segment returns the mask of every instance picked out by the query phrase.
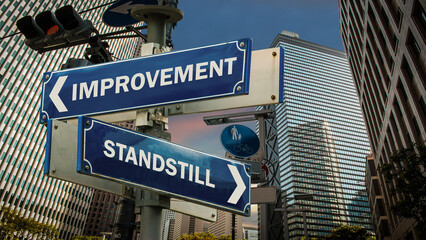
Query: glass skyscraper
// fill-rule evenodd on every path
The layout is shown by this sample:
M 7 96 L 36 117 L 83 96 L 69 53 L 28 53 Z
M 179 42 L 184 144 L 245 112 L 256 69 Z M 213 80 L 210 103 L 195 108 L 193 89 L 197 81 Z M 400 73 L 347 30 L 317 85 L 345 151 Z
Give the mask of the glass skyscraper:
M 306 212 L 308 237 L 323 237 L 330 233 L 332 229 L 342 224 L 359 225 L 373 232 L 364 181 L 365 173 L 365 157 L 371 152 L 357 96 L 345 53 L 340 51 L 299 39 L 297 34 L 283 31 L 272 43 L 272 47 L 282 46 L 285 50 L 284 71 L 284 103 L 274 106 L 276 117 L 276 138 L 279 160 L 280 183 L 283 205 L 287 210 L 289 233 L 290 239 L 299 239 L 304 236 L 304 224 L 301 210 Z M 313 200 L 301 200 L 296 197 L 301 194 L 308 194 L 313 195 Z
M 54 11 L 60 7 L 70 4 L 80 13 L 83 19 L 91 20 L 96 28 L 102 33 L 113 30 L 102 23 L 101 18 L 102 14 L 109 5 L 104 4 L 112 2 L 106 0 L 90 1 L 76 0 L 72 1 L 48 0 L 5 0 L 0 2 L 0 147 L 0 206 L 6 206 L 16 210 L 26 217 L 33 218 L 37 221 L 51 224 L 61 231 L 61 238 L 67 239 L 71 236 L 81 234 L 85 223 L 92 195 L 92 189 L 44 176 L 42 172 L 43 166 L 46 128 L 38 123 L 40 99 L 42 84 L 42 74 L 47 71 L 58 70 L 63 63 L 69 58 L 83 58 L 84 51 L 87 46 L 80 46 L 39 54 L 28 47 L 24 44 L 24 36 L 18 33 L 16 26 L 17 19 L 29 15 L 35 16 L 41 12 L 47 10 Z M 124 59 L 133 56 L 138 42 L 136 38 L 109 40 L 110 50 L 116 59 Z

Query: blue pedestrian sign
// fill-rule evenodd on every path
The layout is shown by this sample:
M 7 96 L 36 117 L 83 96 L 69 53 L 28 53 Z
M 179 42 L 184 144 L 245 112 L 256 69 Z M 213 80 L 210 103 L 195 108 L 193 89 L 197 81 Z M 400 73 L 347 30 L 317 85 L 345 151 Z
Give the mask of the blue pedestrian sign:
M 249 128 L 245 126 L 241 125 L 229 125 L 222 131 L 220 139 L 223 146 L 228 152 L 235 156 L 244 158 L 249 157 L 257 153 L 259 149 L 260 145 L 258 136 Z
M 200 152 L 156 138 L 86 117 L 79 117 L 79 132 L 77 158 L 77 171 L 83 173 L 126 184 L 135 187 L 153 191 L 163 194 L 205 205 L 246 216 L 250 215 L 250 165 Z
M 159 5 L 158 0 L 121 0 L 116 2 L 106 9 L 102 17 L 103 22 L 108 25 L 114 27 L 122 27 L 135 24 L 141 21 L 136 19 L 131 16 L 131 9 L 141 6 L 148 5 Z
M 134 110 L 162 105 L 179 103 L 233 95 L 248 94 L 251 53 L 251 39 L 243 39 L 215 45 L 180 51 L 160 54 L 144 57 L 52 72 L 44 73 L 40 118 L 40 122 L 45 122 L 49 119 L 61 119 L 74 118 L 80 115 L 95 115 L 130 110 Z

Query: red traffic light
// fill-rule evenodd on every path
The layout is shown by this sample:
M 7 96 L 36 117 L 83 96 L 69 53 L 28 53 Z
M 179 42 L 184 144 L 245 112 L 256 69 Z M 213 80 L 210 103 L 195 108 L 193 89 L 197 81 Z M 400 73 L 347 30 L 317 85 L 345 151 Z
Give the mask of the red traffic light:
M 36 22 L 38 26 L 42 29 L 45 34 L 50 35 L 56 34 L 63 31 L 63 27 L 52 13 L 53 12 L 48 11 L 44 11 L 36 16 Z
M 17 28 L 25 35 L 26 39 L 25 43 L 31 48 L 40 52 L 43 52 L 82 44 L 87 42 L 91 36 L 92 33 L 96 31 L 91 22 L 87 20 L 83 20 L 74 9 L 71 5 L 67 5 L 58 9 L 55 13 L 55 15 L 50 11 L 46 11 L 42 12 L 35 17 L 35 20 L 30 16 L 23 17 L 17 21 Z
M 47 30 L 46 34 L 48 35 L 52 35 L 58 32 L 59 30 L 59 26 L 57 25 L 55 25 L 51 27 Z

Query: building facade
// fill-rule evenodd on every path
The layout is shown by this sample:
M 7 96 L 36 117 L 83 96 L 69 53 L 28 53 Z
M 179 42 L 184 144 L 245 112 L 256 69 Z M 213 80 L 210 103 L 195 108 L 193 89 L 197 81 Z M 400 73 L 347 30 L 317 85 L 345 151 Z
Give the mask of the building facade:
M 175 228 L 174 230 L 176 216 L 176 212 L 174 212 L 170 210 L 163 210 L 163 216 L 162 239 L 165 240 L 173 240 L 173 235 Z
M 39 0 L 19 1 L 6 0 L 0 2 L 0 139 L 0 205 L 10 207 L 26 217 L 33 218 L 37 221 L 54 225 L 61 233 L 60 237 L 68 240 L 71 236 L 82 234 L 93 193 L 93 189 L 44 176 L 43 168 L 46 127 L 38 123 L 40 100 L 42 85 L 42 74 L 47 71 L 59 70 L 68 58 L 82 58 L 86 46 L 80 46 L 39 54 L 28 47 L 24 43 L 24 36 L 18 33 L 16 25 L 17 20 L 28 15 L 34 16 L 43 11 L 48 10 L 54 10 L 70 3 L 80 13 L 83 19 L 91 20 L 96 28 L 102 33 L 114 30 L 101 23 L 102 14 L 108 6 L 109 1 L 105 0 L 93 1 L 80 1 Z M 123 59 L 133 56 L 137 43 L 135 37 L 117 40 L 109 40 L 110 50 L 116 58 Z
M 180 213 L 175 212 L 177 213 L 174 213 L 174 218 L 172 222 L 173 223 L 172 228 L 169 232 L 168 240 L 169 238 L 174 239 L 172 240 L 178 239 L 184 234 L 190 234 L 199 233 L 207 231 L 207 227 L 208 223 L 206 221 L 190 216 Z
M 341 224 L 360 225 L 373 232 L 364 181 L 365 171 L 365 157 L 370 151 L 366 132 L 355 89 L 345 53 L 299 39 L 297 34 L 284 31 L 276 37 L 270 47 L 284 47 L 284 103 L 274 106 L 275 114 L 277 144 L 279 159 L 279 175 L 283 206 L 286 210 L 287 218 L 284 217 L 284 229 L 288 226 L 290 239 L 301 239 L 304 235 L 304 223 L 302 215 L 306 211 L 307 219 L 306 224 L 309 237 L 323 237 L 330 234 L 331 230 Z M 312 196 L 314 199 L 300 198 L 301 194 Z
M 232 231 L 233 225 L 232 216 L 233 214 L 229 212 L 218 210 L 218 217 L 217 222 L 209 223 L 208 226 L 208 231 L 218 237 L 224 235 L 228 235 L 232 236 Z M 235 238 L 238 239 L 242 239 L 243 237 L 242 216 L 240 215 L 235 214 Z
M 249 240 L 256 240 L 260 239 L 258 237 L 258 230 L 257 228 L 243 227 L 243 238 Z
M 367 128 L 372 151 L 371 155 L 367 157 L 367 172 L 366 185 L 368 186 L 369 200 L 378 239 L 416 239 L 414 232 L 417 223 L 412 219 L 401 218 L 393 213 L 390 208 L 398 199 L 392 196 L 382 174 L 379 169 L 384 164 L 389 162 L 390 156 L 398 150 L 410 146 L 413 142 L 424 146 L 426 138 L 426 93 L 425 89 L 426 85 L 426 2 L 421 0 L 372 0 L 354 1 L 340 0 L 339 5 L 340 27 L 341 34 L 353 75 L 356 88 Z
M 105 192 L 98 190 L 94 190 L 89 210 L 84 228 L 83 234 L 89 236 L 100 236 L 107 235 L 106 239 L 111 239 L 110 236 L 112 236 L 112 229 L 117 210 L 117 205 L 119 201 L 119 197 L 115 195 Z

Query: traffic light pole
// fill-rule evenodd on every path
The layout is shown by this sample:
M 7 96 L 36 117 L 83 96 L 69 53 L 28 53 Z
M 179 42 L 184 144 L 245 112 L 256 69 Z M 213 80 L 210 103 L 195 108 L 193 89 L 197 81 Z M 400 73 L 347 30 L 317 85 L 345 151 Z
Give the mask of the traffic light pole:
M 183 13 L 178 9 L 173 7 L 167 6 L 148 5 L 134 8 L 131 13 L 134 18 L 143 21 L 147 22 L 147 43 L 142 45 L 142 55 L 149 55 L 159 53 L 166 51 L 166 24 L 179 21 L 183 17 Z M 170 207 L 170 198 L 157 194 L 151 191 L 143 190 L 138 190 L 136 195 L 135 204 L 135 211 L 141 213 L 140 218 L 140 240 L 161 240 L 162 234 L 162 228 L 163 218 L 162 209 Z M 164 131 L 167 129 L 167 113 L 165 108 L 139 112 L 136 121 L 137 131 L 156 137 L 170 140 L 170 134 Z

